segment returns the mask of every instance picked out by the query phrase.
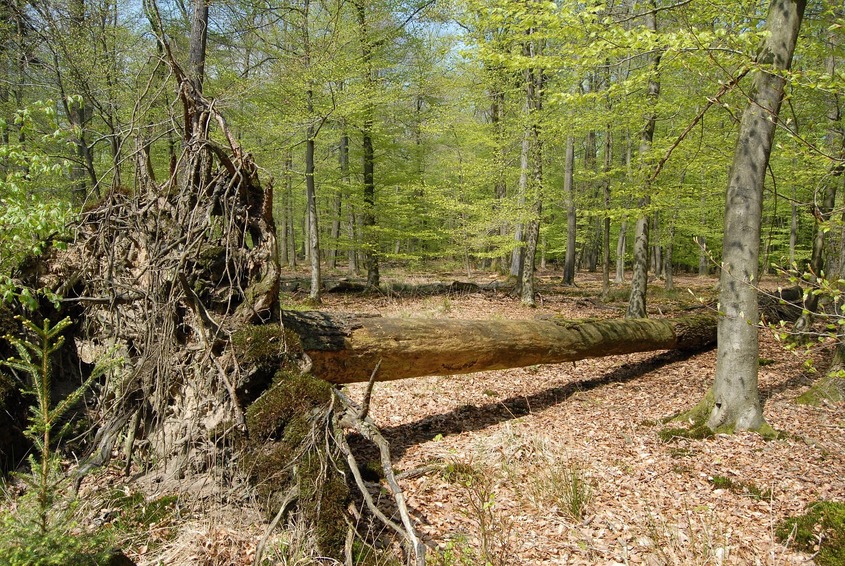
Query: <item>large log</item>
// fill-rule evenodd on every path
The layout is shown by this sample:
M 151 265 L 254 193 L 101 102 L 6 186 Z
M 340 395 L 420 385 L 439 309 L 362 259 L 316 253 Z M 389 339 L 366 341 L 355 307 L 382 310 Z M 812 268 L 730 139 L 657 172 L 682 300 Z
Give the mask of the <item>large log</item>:
M 609 320 L 575 321 L 551 318 L 543 320 L 474 320 L 383 318 L 378 316 L 333 314 L 316 311 L 306 312 L 284 311 L 281 316 L 285 327 L 299 335 L 303 348 L 312 361 L 314 375 L 336 384 L 367 381 L 378 364 L 377 380 L 384 381 L 431 375 L 449 375 L 571 361 L 637 352 L 675 349 L 699 350 L 716 345 L 716 315 L 700 314 L 669 320 Z

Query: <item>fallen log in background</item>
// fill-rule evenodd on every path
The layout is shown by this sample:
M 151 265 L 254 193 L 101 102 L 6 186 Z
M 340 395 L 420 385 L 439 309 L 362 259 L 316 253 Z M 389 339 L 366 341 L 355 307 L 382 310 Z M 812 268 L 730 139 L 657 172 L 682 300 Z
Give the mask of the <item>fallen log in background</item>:
M 669 320 L 642 319 L 630 320 L 623 319 L 576 321 L 550 318 L 545 320 L 475 320 L 384 318 L 376 316 L 334 314 L 317 311 L 305 312 L 283 311 L 282 320 L 285 327 L 299 335 L 303 348 L 313 363 L 313 375 L 337 384 L 368 381 L 376 366 L 380 364 L 376 380 L 383 381 L 431 375 L 450 375 L 562 362 L 638 352 L 673 349 L 700 350 L 715 345 L 717 317 L 713 314 L 700 314 Z

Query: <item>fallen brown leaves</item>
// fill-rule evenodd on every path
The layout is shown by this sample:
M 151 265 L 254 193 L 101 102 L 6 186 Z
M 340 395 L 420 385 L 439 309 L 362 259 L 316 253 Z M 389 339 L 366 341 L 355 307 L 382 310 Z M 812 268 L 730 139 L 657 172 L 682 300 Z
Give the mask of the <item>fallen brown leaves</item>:
M 812 560 L 774 540 L 774 525 L 784 517 L 801 512 L 808 502 L 818 499 L 845 500 L 845 406 L 809 407 L 793 403 L 814 378 L 803 364 L 807 355 L 786 352 L 767 331 L 761 331 L 761 357 L 775 361 L 761 368 L 760 383 L 768 423 L 788 434 L 787 439 L 767 442 L 753 432 L 665 443 L 658 440 L 659 420 L 687 409 L 701 399 L 712 382 L 716 356 L 713 351 L 687 357 L 654 353 L 620 356 L 563 364 L 449 377 L 433 377 L 377 384 L 371 412 L 393 445 L 396 469 L 407 470 L 438 462 L 465 462 L 489 477 L 493 485 L 490 505 L 503 525 L 501 536 L 507 539 L 506 564 L 793 564 Z M 354 303 L 348 298 L 328 298 L 326 308 L 375 312 L 388 316 L 418 316 L 460 318 L 530 318 L 545 314 L 561 314 L 567 318 L 618 316 L 614 310 L 591 308 L 581 299 L 546 293 L 539 309 L 526 309 L 510 298 L 473 295 Z M 410 505 L 427 543 L 453 558 L 458 551 L 477 558 L 482 536 L 464 490 L 435 473 L 403 482 Z M 574 521 L 553 500 L 542 501 L 541 473 L 554 465 L 577 466 L 593 490 L 584 519 Z M 719 475 L 772 493 L 768 500 L 713 487 L 712 478 Z M 675 285 L 702 287 L 701 279 L 681 279 Z

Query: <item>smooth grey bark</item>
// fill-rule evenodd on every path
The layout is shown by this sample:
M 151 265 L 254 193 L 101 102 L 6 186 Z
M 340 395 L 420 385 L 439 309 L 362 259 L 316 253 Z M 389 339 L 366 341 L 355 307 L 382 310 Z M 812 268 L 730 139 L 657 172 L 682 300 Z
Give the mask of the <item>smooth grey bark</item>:
M 704 277 L 709 275 L 709 259 L 707 253 L 706 240 L 706 236 L 698 236 L 694 239 L 699 247 L 699 255 L 698 276 Z
M 639 200 L 638 207 L 642 212 L 636 222 L 634 240 L 633 269 L 631 290 L 628 307 L 626 313 L 626 318 L 647 318 L 646 296 L 647 290 L 649 235 L 649 219 L 646 210 L 650 203 L 649 185 L 644 188 L 644 196 Z M 654 108 L 660 93 L 659 69 L 661 58 L 661 52 L 657 50 L 651 59 L 651 73 L 648 83 L 647 98 L 650 108 L 641 137 L 639 151 L 639 157 L 642 168 L 646 156 L 651 149 L 657 117 Z M 652 0 L 648 3 L 651 9 L 645 14 L 645 27 L 653 32 L 657 32 L 656 14 L 656 0 Z
M 341 134 L 338 148 L 341 186 L 336 193 L 334 200 L 334 207 L 331 233 L 331 237 L 334 243 L 328 258 L 328 267 L 334 270 L 337 266 L 337 261 L 339 254 L 339 242 L 341 234 L 343 213 L 344 197 L 345 192 L 348 190 L 349 180 L 348 174 L 349 170 L 349 137 L 347 132 L 345 120 L 343 120 L 341 126 Z
M 563 281 L 564 285 L 574 285 L 576 250 L 577 213 L 576 211 L 573 185 L 574 165 L 574 139 L 572 135 L 569 135 L 566 140 L 564 184 L 564 192 L 565 204 L 567 212 L 567 243 L 563 276 Z
M 321 279 L 320 244 L 316 198 L 314 155 L 315 150 L 314 127 L 310 125 L 307 131 L 305 167 L 306 194 L 308 226 L 308 248 L 311 272 L 311 285 L 309 298 L 314 301 L 320 301 Z
M 543 105 L 543 88 L 544 74 L 542 68 L 532 68 L 526 72 L 526 99 L 529 112 L 530 134 L 530 158 L 531 176 L 528 194 L 533 198 L 530 220 L 526 228 L 526 245 L 522 268 L 520 286 L 522 303 L 531 306 L 535 306 L 535 274 L 536 254 L 539 240 L 543 206 L 543 171 L 542 167 L 543 149 L 540 131 L 539 114 Z M 534 59 L 542 50 L 542 45 L 533 39 L 527 41 L 527 55 Z
M 293 196 L 293 160 L 292 153 L 288 150 L 285 161 L 285 188 L 287 199 L 286 203 L 287 207 L 285 215 L 285 239 L 287 246 L 287 254 L 288 264 L 291 268 L 296 266 L 297 254 L 295 223 Z
M 643 318 L 647 317 L 646 304 L 647 280 L 649 227 L 648 216 L 642 215 L 636 220 L 634 237 L 631 291 L 628 307 L 626 313 L 626 318 Z M 640 209 L 647 206 L 649 200 L 645 198 L 639 202 Z
M 619 284 L 624 282 L 624 273 L 626 244 L 627 220 L 623 220 L 620 225 L 620 229 L 617 241 L 616 254 L 616 274 L 614 282 Z
M 531 141 L 530 136 L 530 131 L 527 127 L 523 134 L 520 156 L 520 174 L 518 184 L 517 193 L 518 207 L 520 211 L 525 207 L 526 193 L 528 184 L 530 148 Z M 515 227 L 514 239 L 516 247 L 512 251 L 511 258 L 510 275 L 516 277 L 521 278 L 525 257 L 525 231 L 523 221 L 518 221 Z
M 698 273 L 699 277 L 705 277 L 709 275 L 710 261 L 708 254 L 706 236 L 702 235 L 694 236 L 694 240 L 699 249 L 699 254 Z M 708 220 L 706 195 L 702 193 L 700 203 L 701 201 L 701 225 L 706 227 Z
M 677 210 L 676 213 L 671 220 L 668 227 L 667 242 L 664 251 L 663 262 L 664 284 L 666 290 L 669 291 L 674 289 L 673 271 L 673 241 L 675 233 L 675 218 L 677 215 Z
M 602 242 L 602 294 L 608 293 L 610 285 L 610 218 L 608 213 L 611 203 L 610 180 L 610 172 L 612 165 L 612 129 L 608 126 L 605 133 L 604 156 L 603 202 L 604 210 Z
M 317 134 L 317 129 L 314 124 L 314 87 L 313 82 L 309 79 L 306 89 L 306 101 L 309 123 L 306 133 L 305 154 L 305 174 L 307 221 L 307 255 L 310 261 L 311 277 L 309 299 L 316 302 L 320 302 L 321 286 L 321 262 L 320 237 L 316 196 L 315 173 L 315 138 Z M 303 7 L 303 47 L 304 63 L 307 70 L 311 68 L 311 48 L 309 28 L 309 18 L 310 0 L 305 0 Z
M 758 430 L 764 423 L 757 382 L 759 355 L 758 330 L 758 309 L 755 286 L 758 280 L 763 188 L 785 84 L 781 71 L 789 70 L 807 0 L 772 0 L 767 17 L 768 34 L 756 59 L 761 68 L 754 72 L 748 103 L 743 113 L 727 190 L 722 266 L 720 281 L 717 364 L 713 389 L 714 405 L 707 424 L 711 429 Z

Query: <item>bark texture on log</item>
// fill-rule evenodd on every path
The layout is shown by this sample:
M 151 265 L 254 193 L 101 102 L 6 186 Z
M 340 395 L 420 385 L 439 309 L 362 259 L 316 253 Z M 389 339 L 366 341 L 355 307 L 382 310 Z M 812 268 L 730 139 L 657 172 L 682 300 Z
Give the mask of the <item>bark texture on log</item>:
M 561 362 L 646 351 L 674 349 L 699 350 L 715 345 L 717 316 L 708 314 L 694 315 L 672 320 L 616 320 L 576 321 L 557 319 L 514 321 L 488 320 L 445 320 L 384 318 L 373 316 L 339 315 L 316 311 L 308 312 L 283 311 L 282 318 L 284 326 L 299 335 L 304 350 L 312 360 L 314 375 L 333 383 L 367 382 L 376 365 L 381 363 L 376 380 L 383 381 L 430 375 L 449 375 Z

